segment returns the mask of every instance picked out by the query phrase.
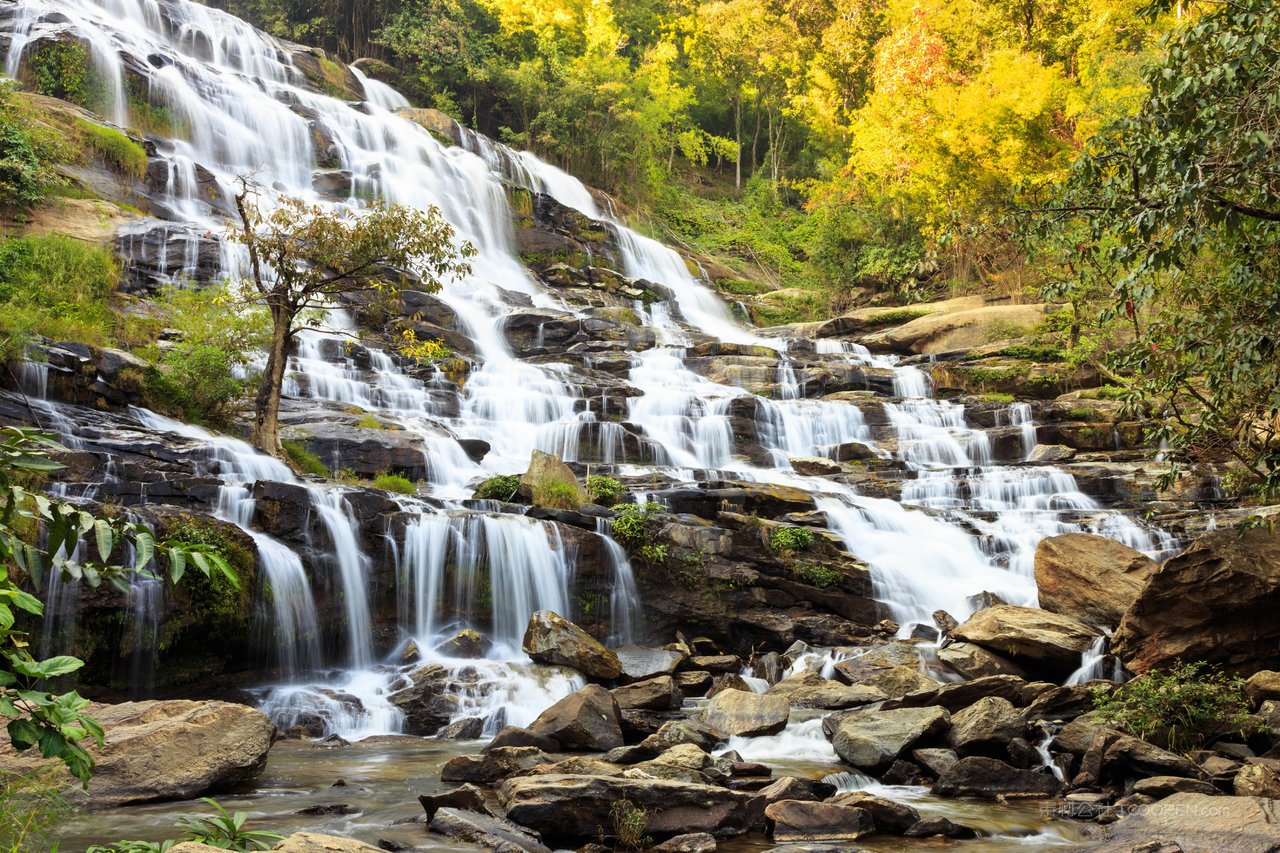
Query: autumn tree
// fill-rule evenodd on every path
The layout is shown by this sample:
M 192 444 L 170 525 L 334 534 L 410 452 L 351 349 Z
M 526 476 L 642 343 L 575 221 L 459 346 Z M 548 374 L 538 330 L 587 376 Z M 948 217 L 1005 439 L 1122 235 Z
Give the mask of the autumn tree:
M 330 210 L 292 198 L 275 199 L 268 205 L 255 185 L 244 179 L 235 200 L 241 224 L 230 236 L 247 248 L 250 276 L 242 289 L 253 303 L 263 305 L 271 318 L 271 342 L 255 399 L 254 444 L 266 453 L 279 455 L 278 414 L 289 350 L 296 334 L 313 320 L 305 312 L 326 309 L 341 295 L 360 293 L 390 296 L 411 280 L 417 290 L 438 291 L 443 279 L 467 274 L 474 247 L 456 243 L 453 229 L 434 206 L 426 210 L 377 202 L 358 210 Z

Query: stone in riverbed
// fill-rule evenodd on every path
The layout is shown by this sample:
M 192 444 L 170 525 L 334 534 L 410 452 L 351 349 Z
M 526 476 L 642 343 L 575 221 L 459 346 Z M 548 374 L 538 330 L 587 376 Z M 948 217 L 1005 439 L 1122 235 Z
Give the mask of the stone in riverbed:
M 650 853 L 715 853 L 718 845 L 715 837 L 708 833 L 689 833 L 676 836 L 666 841 L 649 848 Z
M 994 799 L 1000 796 L 1038 796 L 1045 797 L 1057 795 L 1062 786 L 1052 774 L 1019 769 L 997 759 L 979 756 L 971 756 L 962 759 L 939 778 L 932 790 L 938 796 Z
M 565 750 L 606 751 L 624 745 L 619 705 L 607 689 L 596 685 L 589 685 L 560 700 L 544 711 L 528 728 L 531 732 L 554 739 Z
M 558 742 L 552 738 L 531 731 L 525 728 L 510 726 L 505 726 L 497 734 L 490 743 L 483 748 L 481 752 L 487 752 L 493 749 L 503 747 L 535 747 L 545 752 L 558 752 L 561 748 Z
M 971 828 L 956 824 L 943 816 L 933 816 L 919 821 L 904 832 L 907 837 L 930 838 L 939 836 L 952 839 L 972 839 L 978 837 L 978 833 Z
M 616 648 L 615 653 L 619 660 L 622 671 L 622 679 L 628 681 L 640 681 L 663 675 L 672 675 L 686 657 L 682 652 L 665 649 L 650 649 L 632 645 Z
M 461 658 L 480 658 L 487 654 L 491 646 L 489 639 L 473 629 L 464 629 L 439 646 L 438 651 L 445 656 Z
M 821 781 L 792 776 L 784 776 L 757 791 L 756 796 L 766 804 L 786 800 L 821 801 L 831 796 L 835 790 L 833 785 Z
M 935 689 L 939 686 L 938 683 L 924 675 L 916 667 L 906 666 L 899 666 L 887 669 L 861 681 L 860 686 L 880 691 L 890 698 L 897 699 L 909 694 Z
M 491 749 L 480 755 L 457 756 L 446 763 L 440 773 L 441 780 L 447 782 L 462 782 L 493 783 L 521 771 L 529 770 L 540 764 L 548 763 L 550 759 L 544 752 L 534 747 L 501 747 Z
M 381 853 L 380 849 L 356 840 L 329 835 L 307 832 L 297 832 L 282 840 L 272 849 L 274 853 Z
M 611 692 L 621 709 L 635 709 L 668 710 L 680 707 L 683 697 L 674 680 L 669 674 L 614 688 Z
M 1090 853 L 1134 853 L 1144 843 L 1157 841 L 1177 844 L 1183 851 L 1212 851 L 1216 853 L 1260 853 L 1280 850 L 1280 815 L 1273 800 L 1255 797 L 1226 797 L 1189 793 L 1177 793 L 1163 800 L 1155 807 L 1141 809 L 1112 825 L 1112 840 L 1088 849 Z
M 765 695 L 782 696 L 788 700 L 792 707 L 837 710 L 851 708 L 888 698 L 886 694 L 872 687 L 861 685 L 846 685 L 834 680 L 823 678 L 819 673 L 808 671 L 782 680 L 769 689 Z
M 481 717 L 467 717 L 449 724 L 438 732 L 437 737 L 442 740 L 470 740 L 479 739 L 483 733 L 484 721 Z
M 716 655 L 695 655 L 689 658 L 687 662 L 689 670 L 701 670 L 713 673 L 739 673 L 743 667 L 742 659 L 735 655 L 720 654 Z
M 570 468 L 557 456 L 535 449 L 531 455 L 529 467 L 520 479 L 518 489 L 520 495 L 536 502 L 543 498 L 550 487 L 562 487 L 571 493 L 574 506 L 565 508 L 577 508 L 589 502 L 588 494 Z
M 959 757 L 954 750 L 942 748 L 926 748 L 914 750 L 911 755 L 915 762 L 935 778 L 939 777 L 958 762 Z
M 952 715 L 952 726 L 947 737 L 948 742 L 959 754 L 1001 754 L 1011 740 L 1022 735 L 1026 727 L 1026 722 L 1009 701 L 1000 697 L 984 697 L 968 707 Z
M 531 617 L 522 644 L 523 649 L 535 662 L 568 666 L 590 678 L 615 679 L 621 675 L 622 667 L 618 656 L 577 626 L 550 610 L 538 610 Z
M 875 829 L 871 815 L 863 809 L 826 803 L 794 800 L 783 800 L 769 805 L 765 808 L 765 817 L 770 837 L 777 841 L 830 841 L 853 840 L 873 833 Z
M 1238 796 L 1266 797 L 1272 799 L 1280 798 L 1280 760 L 1260 758 L 1250 758 L 1240 769 L 1233 780 L 1233 791 Z M 1191 790 L 1184 786 L 1180 791 Z M 1199 793 L 1209 793 L 1205 791 L 1195 791 Z
M 550 849 L 541 843 L 538 837 L 526 829 L 507 820 L 478 812 L 445 807 L 438 810 L 428 825 L 431 831 L 458 841 L 468 842 L 498 853 L 550 853 Z
M 853 711 L 842 719 L 832 738 L 833 747 L 842 760 L 856 768 L 868 771 L 883 770 L 920 740 L 940 734 L 950 726 L 950 716 L 946 710 L 938 707 L 887 710 L 874 709 Z
M 1157 799 L 1163 798 L 1176 793 L 1194 793 L 1210 795 L 1215 795 L 1219 793 L 1212 783 L 1201 780 L 1182 777 L 1168 776 L 1155 776 L 1137 780 L 1134 785 L 1132 793 L 1151 797 Z
M 937 656 L 945 664 L 966 679 L 973 679 L 986 676 L 1006 674 L 1026 678 L 1026 670 L 1004 657 L 974 644 L 961 642 L 956 642 L 945 648 L 938 651 Z
M 920 813 L 911 806 L 871 794 L 865 791 L 853 791 L 838 794 L 827 801 L 836 805 L 856 807 L 865 810 L 871 815 L 877 832 L 895 834 L 901 834 L 920 821 Z
M 1068 674 L 1078 668 L 1082 653 L 1089 648 L 1100 635 L 1098 631 L 1074 619 L 1032 608 L 1009 605 L 997 605 L 977 612 L 955 631 L 952 636 L 1007 655 L 1019 664 L 1056 675 Z
M 706 671 L 683 671 L 676 674 L 677 685 L 684 694 L 690 696 L 704 695 L 712 685 L 712 675 Z
M 426 814 L 426 818 L 429 822 L 440 808 L 451 808 L 477 812 L 489 813 L 480 789 L 470 784 L 465 784 L 457 788 L 449 791 L 420 795 L 418 799 Z
M 727 690 L 716 694 L 703 711 L 702 721 L 707 727 L 723 736 L 755 736 L 776 734 L 786 727 L 790 712 L 790 703 L 783 697 L 752 693 L 739 690 Z
M 1254 674 L 1247 679 L 1244 688 L 1245 695 L 1251 706 L 1257 709 L 1264 701 L 1280 699 L 1280 672 L 1269 670 L 1264 670 Z
M 1042 539 L 1037 547 L 1033 564 L 1040 608 L 1094 625 L 1114 627 L 1140 593 L 1147 580 L 1159 570 L 1159 564 L 1140 552 L 1112 539 L 1085 533 L 1071 533 Z

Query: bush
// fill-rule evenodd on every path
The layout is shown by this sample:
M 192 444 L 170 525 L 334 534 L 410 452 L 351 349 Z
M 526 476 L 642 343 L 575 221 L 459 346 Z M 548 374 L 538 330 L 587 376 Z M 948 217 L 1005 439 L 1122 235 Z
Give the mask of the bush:
M 599 475 L 591 475 L 586 478 L 585 484 L 588 495 L 592 502 L 606 506 L 610 506 L 618 504 L 626 493 L 626 489 L 620 481 L 611 477 Z
M 492 500 L 506 502 L 513 500 L 517 492 L 520 479 L 519 475 L 495 475 L 484 480 L 473 492 L 473 498 L 480 500 Z
M 101 346 L 110 344 L 119 322 L 108 303 L 119 278 L 119 266 L 108 251 L 64 236 L 51 235 L 0 240 L 0 327 L 10 339 L 4 355 L 10 358 L 20 355 L 29 340 L 37 336 Z
M 70 151 L 65 139 L 38 121 L 38 114 L 27 97 L 16 91 L 11 83 L 0 80 L 0 207 L 25 207 L 40 203 L 52 191 L 66 183 L 53 167 L 58 161 L 69 159 Z
M 803 551 L 811 547 L 815 540 L 813 531 L 804 527 L 783 527 L 775 530 L 770 537 L 770 546 L 774 551 L 783 552 Z
M 231 405 L 245 392 L 245 382 L 235 376 L 234 367 L 228 353 L 214 346 L 181 344 L 164 355 L 164 369 L 154 368 L 147 372 L 146 387 L 148 401 L 153 407 L 191 422 L 210 424 L 222 424 L 226 422 Z
M 656 515 L 663 511 L 663 505 L 653 502 L 642 505 L 631 504 L 612 507 L 616 514 L 612 524 L 612 534 L 616 541 L 631 554 L 639 557 L 650 565 L 658 565 L 664 563 L 667 556 L 666 546 L 655 541 L 657 522 Z
M 281 440 L 281 446 L 288 460 L 295 469 L 312 476 L 327 478 L 330 474 L 328 467 L 299 440 Z
M 580 491 L 577 484 L 557 480 L 539 484 L 534 488 L 533 499 L 534 505 L 547 508 L 568 510 L 577 509 L 580 505 Z
M 626 799 L 622 799 L 615 802 L 610 809 L 610 816 L 614 831 L 614 837 L 619 848 L 626 850 L 638 850 L 651 846 L 653 840 L 644 833 L 650 818 L 647 811 Z
M 387 472 L 377 475 L 372 482 L 373 488 L 395 493 L 409 495 L 417 493 L 416 487 L 408 478 L 401 475 Z
M 88 50 L 83 44 L 74 41 L 48 42 L 29 54 L 28 63 L 35 80 L 36 90 L 41 94 L 69 101 L 92 111 L 102 112 L 109 98 L 106 87 L 93 68 Z
M 804 562 L 796 565 L 791 568 L 792 573 L 801 581 L 810 585 L 824 589 L 838 586 L 844 579 L 844 574 L 837 568 L 810 562 Z
M 1222 735 L 1237 733 L 1246 735 L 1255 725 L 1243 692 L 1244 680 L 1221 672 L 1205 672 L 1205 662 L 1184 663 L 1165 671 L 1151 671 L 1128 682 L 1109 693 L 1103 687 L 1094 690 L 1094 704 L 1102 721 L 1134 736 L 1167 749 L 1183 752 L 1200 747 Z

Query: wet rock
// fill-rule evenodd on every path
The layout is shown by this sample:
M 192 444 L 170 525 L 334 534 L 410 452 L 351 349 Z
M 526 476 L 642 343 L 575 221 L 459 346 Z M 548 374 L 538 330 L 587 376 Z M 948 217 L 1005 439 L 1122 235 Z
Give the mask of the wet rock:
M 724 673 L 713 677 L 705 695 L 709 699 L 727 690 L 736 690 L 746 692 L 752 692 L 745 679 L 736 673 Z
M 710 751 L 720 740 L 719 735 L 700 721 L 680 719 L 664 723 L 655 733 L 647 737 L 641 742 L 640 746 L 652 750 L 655 755 L 681 744 L 693 744 L 706 751 Z
M 676 836 L 652 847 L 648 848 L 653 853 L 715 853 L 718 846 L 715 837 L 708 833 L 689 833 Z
M 837 679 L 847 684 L 857 684 L 886 670 L 901 666 L 917 668 L 920 664 L 920 656 L 913 642 L 893 641 L 872 648 L 858 656 L 838 661 L 834 664 L 834 674 Z
M 935 611 L 932 615 L 935 624 L 940 631 L 945 634 L 952 632 L 960 623 L 950 613 L 945 610 L 940 609 Z
M 1258 708 L 1266 701 L 1280 699 L 1280 672 L 1269 670 L 1264 670 L 1253 674 L 1248 678 L 1244 686 L 1245 696 L 1252 708 Z
M 943 837 L 953 839 L 972 839 L 978 837 L 978 833 L 974 829 L 956 824 L 943 816 L 933 816 L 919 821 L 904 831 L 904 836 L 920 838 Z
M 1087 533 L 1071 533 L 1042 539 L 1036 548 L 1034 568 L 1040 607 L 1045 610 L 1064 615 L 1088 624 L 1114 627 L 1137 597 L 1145 584 L 1159 569 L 1159 565 L 1149 557 L 1115 540 Z
M 470 782 L 475 783 L 493 783 L 519 772 L 530 770 L 539 765 L 550 762 L 548 756 L 541 750 L 534 747 L 497 747 L 478 755 L 457 756 L 446 763 L 440 773 L 441 780 L 450 783 Z
M 483 658 L 488 652 L 492 644 L 488 638 L 473 629 L 464 629 L 439 646 L 438 650 L 443 656 L 459 658 Z
M 862 809 L 826 803 L 791 800 L 784 800 L 767 805 L 765 815 L 770 837 L 777 841 L 829 841 L 852 840 L 874 833 L 875 829 L 871 815 Z
M 558 742 L 551 737 L 533 732 L 528 729 L 514 726 L 506 726 L 501 729 L 490 743 L 484 748 L 485 752 L 493 749 L 507 747 L 535 747 L 545 752 L 559 752 L 561 747 Z
M 427 821 L 431 820 L 437 810 L 445 807 L 462 810 L 484 813 L 489 813 L 482 790 L 470 784 L 465 784 L 453 790 L 431 794 L 420 795 L 418 799 L 425 812 Z
M 618 656 L 577 626 L 550 610 L 539 610 L 532 615 L 523 640 L 522 648 L 532 659 L 540 663 L 566 665 L 589 677 L 604 679 L 613 679 L 621 675 L 622 669 Z
M 766 695 L 783 696 L 794 708 L 811 708 L 831 710 L 838 710 L 856 707 L 888 698 L 886 693 L 866 685 L 846 685 L 824 678 L 818 673 L 810 671 L 784 679 L 769 689 Z
M 717 694 L 708 704 L 702 713 L 702 722 L 712 730 L 724 736 L 755 736 L 776 734 L 786 727 L 790 712 L 790 704 L 784 697 L 759 694 L 730 689 Z
M 529 731 L 553 738 L 565 750 L 606 751 L 624 745 L 619 705 L 607 689 L 596 685 L 589 685 L 560 700 L 544 711 L 529 727 Z
M 468 842 L 499 853 L 550 853 L 550 849 L 541 843 L 540 838 L 523 827 L 504 819 L 476 811 L 446 807 L 438 810 L 430 822 L 429 827 L 431 831 L 458 841 Z
M 640 681 L 662 675 L 672 675 L 688 655 L 680 652 L 666 649 L 651 649 L 630 645 L 617 648 L 614 652 L 620 661 L 622 679 L 628 681 Z
M 1051 774 L 1019 769 L 997 759 L 979 756 L 969 756 L 961 759 L 938 779 L 933 788 L 934 793 L 940 796 L 994 799 L 999 796 L 1053 796 L 1061 789 L 1061 783 Z
M 1140 673 L 1155 668 L 1166 668 L 1179 660 L 1203 660 L 1247 675 L 1265 669 L 1280 670 L 1280 621 L 1274 617 L 1280 605 L 1280 535 L 1258 527 L 1242 533 L 1231 527 L 1203 535 L 1182 553 L 1167 560 L 1129 608 L 1116 631 L 1110 648 L 1132 670 Z
M 1213 784 L 1206 781 L 1182 777 L 1166 776 L 1155 776 L 1135 781 L 1132 793 L 1158 799 L 1166 797 L 1176 793 L 1193 793 L 1215 795 L 1219 793 Z M 1252 794 L 1239 794 L 1247 796 Z
M 947 736 L 948 743 L 961 755 L 1001 753 L 1013 738 L 1021 736 L 1026 728 L 1026 721 L 1008 700 L 998 697 L 984 697 L 968 707 L 952 715 L 952 726 Z
M 612 826 L 611 810 L 615 802 L 625 799 L 647 814 L 646 833 L 656 836 L 705 832 L 718 837 L 741 834 L 750 828 L 749 795 L 716 786 L 661 780 L 592 776 L 537 776 L 509 779 L 499 788 L 499 799 L 509 819 L 538 831 L 548 838 L 565 839 L 597 839 L 601 830 Z
M 921 783 L 922 777 L 920 768 L 915 763 L 900 759 L 894 761 L 882 775 L 880 780 L 887 785 L 917 785 Z
M 482 735 L 485 721 L 479 717 L 468 717 L 451 723 L 443 728 L 438 732 L 437 737 L 442 740 L 470 740 L 479 739 Z
M 671 675 L 665 675 L 616 688 L 610 691 L 621 709 L 635 709 L 668 710 L 680 707 L 684 698 Z
M 677 684 L 682 693 L 690 696 L 705 695 L 712 684 L 712 677 L 710 673 L 705 671 L 685 671 L 676 673 Z
M 757 791 L 755 795 L 767 804 L 784 800 L 821 801 L 833 795 L 836 788 L 831 784 L 815 780 L 792 776 L 784 776 Z
M 1004 657 L 975 644 L 960 642 L 956 642 L 937 652 L 938 659 L 967 680 L 992 675 L 1013 675 L 1023 678 L 1027 677 L 1025 669 Z
M 694 655 L 687 660 L 687 667 L 692 670 L 703 670 L 714 674 L 723 673 L 739 673 L 743 667 L 742 659 L 735 655 L 718 654 L 714 655 Z
M 1020 677 L 1009 675 L 997 675 L 981 677 L 968 681 L 935 686 L 935 689 L 909 694 L 899 699 L 887 700 L 882 707 L 886 709 L 935 705 L 942 707 L 953 713 L 969 706 L 981 698 L 988 696 L 998 696 L 1017 703 L 1027 683 Z
M 1248 760 L 1238 771 L 1233 782 L 1234 793 L 1238 796 L 1263 797 L 1273 799 L 1280 799 L 1280 760 L 1258 758 Z M 1198 790 L 1185 785 L 1177 789 L 1179 792 L 1212 793 L 1208 791 Z M 1210 783 L 1199 782 L 1200 785 L 1206 785 Z M 1185 783 L 1193 780 L 1181 780 Z
M 274 853 L 380 853 L 379 849 L 359 841 L 334 836 L 308 832 L 297 832 L 282 840 L 272 849 Z
M 1006 605 L 998 605 L 977 612 L 954 632 L 953 637 L 1004 653 L 1021 665 L 1059 675 L 1069 674 L 1079 666 L 1081 654 L 1090 647 L 1099 635 L 1097 631 L 1072 618 L 1036 609 Z
M 445 113 L 439 110 L 431 108 L 416 108 L 406 107 L 397 110 L 396 114 L 423 127 L 434 134 L 447 140 L 452 144 L 460 144 L 460 132 L 458 123 Z
M 901 698 L 906 695 L 937 688 L 938 683 L 924 675 L 917 668 L 906 666 L 898 666 L 883 671 L 862 680 L 860 686 L 874 689 L 893 699 Z
M 930 707 L 890 710 L 857 710 L 842 719 L 832 738 L 833 747 L 842 760 L 858 769 L 873 771 L 887 767 L 921 739 L 941 734 L 950 724 L 950 715 L 943 708 Z
M 920 813 L 911 806 L 863 791 L 853 791 L 836 795 L 829 800 L 832 804 L 855 807 L 862 809 L 871 815 L 877 832 L 893 834 L 901 834 L 920 821 Z
M 361 813 L 359 809 L 348 804 L 340 803 L 333 803 L 329 804 L 319 804 L 306 807 L 295 812 L 296 815 L 315 816 L 346 815 L 353 815 Z
M 954 750 L 942 748 L 926 748 L 914 750 L 911 754 L 913 760 L 931 774 L 935 778 L 939 777 L 956 764 L 960 758 Z
M 796 473 L 806 476 L 820 476 L 840 474 L 843 470 L 838 463 L 824 457 L 792 456 L 789 461 Z
M 1280 817 L 1272 800 L 1253 797 L 1216 797 L 1192 793 L 1177 793 L 1161 801 L 1158 808 L 1141 809 L 1113 824 L 1110 840 L 1090 849 L 1090 853 L 1131 853 L 1152 842 L 1177 845 L 1185 851 L 1213 851 L 1217 853 L 1255 853 L 1280 849 Z
M 439 664 L 427 664 L 410 674 L 411 685 L 389 696 L 388 701 L 397 706 L 404 714 L 404 733 L 419 736 L 432 736 L 451 722 L 458 709 L 458 698 L 447 692 L 448 671 Z
M 1024 712 L 1028 719 L 1048 719 L 1052 720 L 1071 719 L 1093 710 L 1095 703 L 1093 690 L 1101 686 L 1097 681 L 1086 684 L 1067 685 L 1060 687 L 1052 687 L 1041 692 L 1027 707 Z

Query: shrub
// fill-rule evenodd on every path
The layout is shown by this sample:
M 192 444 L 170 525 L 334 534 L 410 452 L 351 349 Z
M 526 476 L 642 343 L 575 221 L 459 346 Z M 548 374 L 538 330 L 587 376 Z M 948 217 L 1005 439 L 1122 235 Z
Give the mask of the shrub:
M 26 96 L 16 91 L 12 83 L 0 80 L 0 207 L 23 207 L 38 204 L 51 192 L 67 183 L 56 171 L 55 164 L 70 158 L 70 150 L 65 139 L 40 122 L 37 111 Z
M 36 89 L 39 93 L 71 102 L 93 111 L 102 112 L 109 98 L 106 86 L 92 66 L 88 49 L 83 44 L 73 41 L 49 42 L 32 51 L 28 59 L 29 67 L 34 77 Z
M 281 440 L 281 446 L 288 460 L 294 468 L 306 474 L 318 477 L 328 477 L 330 472 L 327 466 L 299 440 Z
M 408 495 L 417 493 L 416 487 L 408 478 L 401 475 L 387 472 L 377 475 L 372 482 L 373 488 L 395 493 Z
M 1205 672 L 1205 662 L 1182 662 L 1167 671 L 1154 670 L 1136 678 L 1108 693 L 1105 688 L 1094 689 L 1094 704 L 1102 721 L 1143 740 L 1174 751 L 1186 751 L 1197 748 L 1222 735 L 1233 733 L 1246 734 L 1256 723 L 1250 715 L 1243 690 L 1245 680 L 1219 672 Z
M 533 503 L 537 506 L 555 509 L 577 509 L 580 504 L 580 491 L 576 484 L 556 480 L 535 485 L 533 496 Z
M 981 398 L 984 402 L 1002 404 L 1013 404 L 1016 400 L 1014 395 L 1010 393 L 996 392 L 989 392 L 981 395 Z
M 770 546 L 774 551 L 783 552 L 803 551 L 811 547 L 815 540 L 813 531 L 804 527 L 783 527 L 775 530 L 770 537 Z
M 119 322 L 108 303 L 119 277 L 119 266 L 108 251 L 64 236 L 51 235 L 0 240 L 0 327 L 10 338 L 8 357 L 18 355 L 32 337 L 40 335 L 55 340 L 71 340 L 92 345 L 109 345 Z
M 611 477 L 599 475 L 591 475 L 586 478 L 586 488 L 588 495 L 592 502 L 606 506 L 610 506 L 618 504 L 627 491 L 621 482 Z
M 492 500 L 505 502 L 513 500 L 517 492 L 520 479 L 519 475 L 496 475 L 483 480 L 473 493 L 473 498 L 480 500 Z
M 1004 348 L 996 354 L 1001 356 L 1038 363 L 1051 363 L 1065 360 L 1066 354 L 1060 347 L 1049 344 L 1026 345 L 1020 344 Z
M 163 359 L 164 369 L 154 368 L 148 371 L 146 377 L 146 390 L 149 402 L 154 407 L 192 422 L 210 424 L 225 424 L 231 406 L 245 391 L 245 381 L 236 377 L 230 354 L 214 346 L 181 344 L 168 352 Z
M 617 846 L 626 850 L 639 850 L 652 845 L 652 839 L 644 833 L 650 819 L 647 811 L 624 798 L 617 801 L 610 807 L 610 816 Z
M 834 587 L 840 584 L 844 578 L 844 573 L 834 567 L 811 562 L 796 563 L 791 569 L 792 573 L 800 580 L 810 585 L 824 589 Z
M 655 542 L 657 521 L 655 516 L 663 511 L 663 505 L 653 502 L 642 505 L 631 504 L 612 507 L 616 514 L 612 524 L 613 536 L 618 543 L 631 554 L 638 556 L 650 565 L 658 565 L 665 562 L 667 556 L 666 545 Z

